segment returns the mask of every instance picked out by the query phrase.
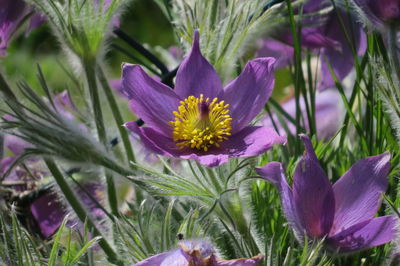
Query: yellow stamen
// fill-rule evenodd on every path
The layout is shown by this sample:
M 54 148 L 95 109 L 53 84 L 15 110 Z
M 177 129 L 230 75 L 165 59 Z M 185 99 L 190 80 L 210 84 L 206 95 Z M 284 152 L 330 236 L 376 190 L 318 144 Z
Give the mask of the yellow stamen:
M 207 151 L 213 146 L 220 147 L 220 143 L 227 139 L 231 134 L 231 121 L 232 119 L 229 114 L 229 104 L 225 104 L 224 100 L 218 102 L 218 98 L 214 98 L 210 103 L 210 98 L 205 98 L 202 93 L 199 97 L 190 96 L 183 101 L 181 101 L 177 111 L 174 111 L 175 120 L 169 122 L 173 128 L 173 139 L 179 148 L 189 147 L 195 149 Z

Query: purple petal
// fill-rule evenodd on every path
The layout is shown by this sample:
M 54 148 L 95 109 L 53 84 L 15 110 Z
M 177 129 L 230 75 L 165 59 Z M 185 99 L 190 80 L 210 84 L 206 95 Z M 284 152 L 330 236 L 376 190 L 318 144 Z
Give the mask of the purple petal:
M 378 156 L 367 157 L 355 163 L 333 186 L 333 190 L 335 197 L 335 216 L 334 223 L 332 228 L 331 235 L 348 228 L 357 223 L 370 219 L 375 216 L 381 204 L 382 194 L 386 191 L 388 182 L 387 177 L 390 170 L 390 153 L 385 153 Z
M 25 34 L 27 35 L 33 30 L 37 28 L 43 24 L 47 19 L 45 15 L 44 14 L 36 13 L 35 14 L 34 13 L 30 19 L 29 24 L 29 25 L 27 29 Z
M 301 136 L 306 148 L 306 153 L 297 165 L 294 176 L 293 191 L 293 197 L 299 218 L 308 236 L 318 238 L 322 237 L 328 234 L 331 228 L 333 222 L 334 216 L 335 201 L 332 187 L 325 173 L 320 166 L 308 137 L 304 135 Z
M 286 137 L 278 135 L 274 129 L 257 126 L 247 126 L 237 133 L 228 139 L 221 143 L 221 146 L 218 150 L 218 152 L 229 155 L 231 157 L 245 157 L 256 156 L 261 154 L 265 152 L 271 148 L 276 144 L 286 144 Z
M 257 52 L 257 56 L 260 57 L 272 57 L 276 58 L 275 69 L 280 69 L 285 67 L 292 63 L 294 56 L 294 48 L 290 45 L 284 43 L 273 39 L 266 39 L 263 41 L 263 45 L 261 49 Z
M 61 224 L 66 214 L 64 209 L 56 195 L 51 193 L 47 193 L 36 200 L 31 204 L 30 209 L 33 216 L 38 225 L 42 235 L 46 238 L 54 234 Z
M 13 157 L 6 157 L 1 159 L 0 162 L 0 176 L 2 176 L 8 171 L 10 167 L 14 162 L 17 158 L 16 156 L 11 156 Z M 16 178 L 7 178 L 7 180 L 18 180 L 18 177 L 14 177 Z
M 354 2 L 358 8 L 360 8 L 369 21 L 375 26 L 379 28 L 384 27 L 384 24 L 400 20 L 400 2 L 397 0 L 378 0 L 380 1 L 372 0 L 354 0 Z
M 4 0 L 1 2 L 0 15 L 0 56 L 5 56 L 8 45 L 9 40 L 14 32 L 15 32 L 17 28 L 29 11 L 24 1 L 20 0 Z
M 397 230 L 395 229 L 397 225 L 397 218 L 393 215 L 389 215 L 391 216 L 386 216 L 374 218 L 354 225 L 346 230 L 342 231 L 335 235 L 327 239 L 329 246 L 336 251 L 343 253 L 353 252 L 371 248 L 377 246 L 387 243 L 391 241 L 395 238 Z
M 275 61 L 275 58 L 257 58 L 248 62 L 240 75 L 234 80 L 228 84 L 224 91 L 224 99 L 226 103 L 230 104 L 229 108 L 232 119 L 232 132 L 235 133 L 239 131 L 250 123 L 260 112 L 263 108 L 271 94 L 274 86 L 274 73 L 273 69 Z
M 75 116 L 74 116 L 73 112 L 77 112 L 78 111 L 74 104 L 73 103 L 69 93 L 67 90 L 64 91 L 54 96 L 53 102 L 58 112 L 63 116 L 68 119 L 73 120 Z
M 199 32 L 196 30 L 194 34 L 194 39 L 192 49 L 190 55 L 185 59 L 184 59 L 179 68 L 176 77 L 176 84 L 175 89 L 177 94 L 183 99 L 187 98 L 189 96 L 193 96 L 197 97 L 201 94 L 212 99 L 219 96 L 222 91 L 222 84 L 220 78 L 211 64 L 202 56 L 199 45 Z
M 327 4 L 330 4 L 330 1 L 328 0 L 308 0 L 304 5 L 303 10 L 304 14 L 310 13 L 313 12 L 320 11 L 322 8 L 326 7 Z
M 176 111 L 180 100 L 179 98 L 172 89 L 157 81 L 148 76 L 142 69 L 140 66 L 128 64 L 123 65 L 122 82 L 122 89 L 124 93 L 130 100 L 129 106 L 137 116 L 143 119 L 146 124 L 151 127 L 167 136 L 172 136 L 172 127 L 167 123 L 174 120 L 173 111 Z
M 366 47 L 366 37 L 361 25 L 348 18 L 350 17 L 347 13 L 337 12 L 339 13 L 333 12 L 330 17 L 330 18 L 325 27 L 324 34 L 337 41 L 340 45 L 339 49 L 335 47 L 325 47 L 321 53 L 321 63 L 322 79 L 319 85 L 320 90 L 336 86 L 330 70 L 329 65 L 331 66 L 334 73 L 339 81 L 343 80 L 350 72 L 353 68 L 354 64 L 354 56 L 352 48 L 354 44 L 354 50 L 359 54 L 364 54 Z M 344 30 L 341 22 L 342 19 L 344 25 L 351 25 Z M 355 39 L 349 43 L 349 36 Z M 343 31 L 347 29 L 347 33 Z
M 21 155 L 25 150 L 25 149 L 33 147 L 32 146 L 32 145 L 24 140 L 16 136 L 12 135 L 6 135 L 4 141 L 4 146 L 8 149 L 15 155 Z
M 340 45 L 337 40 L 333 39 L 326 35 L 320 27 L 303 27 L 301 33 L 301 42 L 302 46 L 311 49 L 316 49 L 328 47 L 334 49 L 338 49 Z M 280 37 L 285 43 L 290 43 L 292 48 L 294 43 L 292 31 L 286 30 Z
M 185 255 L 181 250 L 182 249 L 178 249 L 158 254 L 144 260 L 134 265 L 137 266 L 147 266 L 166 265 L 187 265 L 188 261 Z
M 311 141 L 308 136 L 304 134 L 300 134 L 299 136 L 303 142 L 303 143 L 305 147 L 305 151 L 304 158 L 316 161 L 319 164 L 318 160 L 313 147 Z
M 294 230 L 295 234 L 298 238 L 302 238 L 304 230 L 302 227 L 297 214 L 296 207 L 294 204 L 292 190 L 289 186 L 286 180 L 284 172 L 281 163 L 276 162 L 272 162 L 264 166 L 256 168 L 256 172 L 262 177 L 276 186 L 280 194 L 282 208 L 286 218 L 289 224 Z

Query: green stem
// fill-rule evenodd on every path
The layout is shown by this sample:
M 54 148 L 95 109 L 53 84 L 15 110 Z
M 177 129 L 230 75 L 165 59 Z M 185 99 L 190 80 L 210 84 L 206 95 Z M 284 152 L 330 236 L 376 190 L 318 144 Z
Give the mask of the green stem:
M 94 60 L 84 60 L 83 65 L 86 77 L 91 100 L 92 108 L 98 135 L 100 141 L 107 147 L 107 138 L 104 124 L 102 111 L 101 106 L 100 97 L 97 86 L 96 81 L 96 71 L 95 67 L 96 61 Z
M 100 236 L 101 238 L 99 244 L 108 257 L 109 261 L 118 265 L 122 265 L 122 262 L 118 260 L 117 255 L 113 249 L 107 241 L 102 235 L 93 222 L 90 217 L 80 203 L 78 199 L 65 180 L 64 177 L 53 160 L 51 159 L 45 159 L 46 164 L 65 197 L 83 224 L 85 221 L 92 231 L 94 236 Z
M 96 59 L 92 60 L 88 59 L 83 61 L 83 65 L 85 72 L 87 80 L 88 87 L 90 95 L 92 107 L 93 112 L 98 135 L 100 142 L 107 148 L 108 145 L 106 132 L 104 124 L 99 92 L 97 87 L 96 80 Z M 108 199 L 111 210 L 114 215 L 118 215 L 118 203 L 116 195 L 115 186 L 113 178 L 111 172 L 105 171 L 106 178 Z
M 113 93 L 109 85 L 102 69 L 99 65 L 97 68 L 97 74 L 100 82 L 102 86 L 111 109 L 115 122 L 120 134 L 126 152 L 127 158 L 129 162 L 135 162 L 135 157 L 130 142 L 128 133 L 125 127 L 123 126 L 124 122 L 120 111 L 116 101 Z

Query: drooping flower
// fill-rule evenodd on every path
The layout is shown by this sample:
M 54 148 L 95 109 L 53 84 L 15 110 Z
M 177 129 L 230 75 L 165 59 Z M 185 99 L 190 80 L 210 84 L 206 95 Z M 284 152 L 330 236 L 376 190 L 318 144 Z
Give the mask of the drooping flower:
M 332 10 L 327 15 L 307 17 L 304 19 L 300 37 L 302 47 L 312 50 L 318 55 L 320 59 L 321 78 L 317 88 L 321 90 L 325 89 L 335 87 L 335 83 L 331 73 L 330 65 L 338 80 L 342 80 L 348 76 L 354 66 L 354 52 L 358 55 L 363 55 L 366 50 L 366 37 L 361 24 L 344 11 L 338 10 Z M 278 63 L 277 68 L 281 68 L 286 66 L 292 62 L 294 57 L 293 39 L 291 30 L 287 28 L 283 28 L 275 34 L 276 38 L 269 38 L 264 40 L 261 48 L 258 53 L 259 56 L 276 56 Z M 308 1 L 303 10 L 304 15 L 310 14 L 327 7 L 327 1 Z
M 344 110 L 341 106 L 341 96 L 337 90 L 327 89 L 316 94 L 315 101 L 315 121 L 318 138 L 323 139 L 328 139 L 334 136 L 340 126 L 341 121 L 345 114 Z M 291 98 L 280 106 L 293 118 L 295 118 L 296 112 L 296 103 L 295 98 Z M 304 101 L 304 97 L 300 96 L 300 109 L 304 121 L 301 121 L 302 127 L 303 125 L 308 132 L 310 127 L 307 115 L 306 106 Z M 292 123 L 283 117 L 281 118 L 292 135 L 296 135 L 296 126 Z M 284 128 L 275 113 L 272 118 L 276 124 L 280 133 L 284 132 Z M 266 127 L 272 127 L 273 125 L 272 121 L 269 115 L 260 122 Z
M 257 265 L 263 258 L 262 254 L 251 258 L 246 258 L 230 260 L 224 260 L 220 259 L 215 256 L 215 251 L 212 245 L 207 242 L 199 240 L 188 240 L 179 242 L 179 248 L 171 251 L 158 254 L 144 260 L 134 265 L 137 266 L 170 266 L 168 265 L 181 266 L 193 265 L 200 266 L 250 266 Z
M 258 155 L 270 149 L 274 143 L 284 143 L 286 139 L 278 135 L 274 130 L 256 126 L 248 126 L 255 116 L 259 113 L 270 96 L 274 83 L 273 70 L 274 58 L 258 58 L 248 62 L 242 74 L 222 89 L 221 81 L 213 67 L 201 54 L 199 44 L 199 34 L 196 30 L 191 53 L 181 64 L 177 73 L 175 90 L 148 76 L 140 66 L 128 64 L 123 65 L 122 82 L 122 87 L 125 94 L 130 100 L 130 107 L 137 116 L 143 119 L 147 126 L 139 128 L 134 121 L 125 124 L 127 128 L 138 134 L 146 146 L 156 153 L 166 156 L 197 160 L 201 163 L 210 167 L 216 166 L 228 161 L 228 157 L 244 157 Z
M 22 0 L 0 0 L 0 56 L 5 56 L 9 41 L 14 33 L 16 32 L 23 22 L 26 17 L 29 16 L 33 9 L 29 6 Z M 36 14 L 31 17 L 28 32 L 35 28 L 39 26 L 43 23 L 43 16 Z
M 391 241 L 395 236 L 396 219 L 394 215 L 375 217 L 381 204 L 382 194 L 387 190 L 387 177 L 390 170 L 390 154 L 386 153 L 376 156 L 367 157 L 355 163 L 336 183 L 332 185 L 319 163 L 309 138 L 301 134 L 305 147 L 305 154 L 296 167 L 294 175 L 292 189 L 287 183 L 282 165 L 277 162 L 272 162 L 255 170 L 258 174 L 276 186 L 280 193 L 283 211 L 296 236 L 301 240 L 305 233 L 311 239 L 321 239 L 325 237 L 326 246 L 329 250 L 343 254 L 371 248 Z
M 353 2 L 362 15 L 361 17 L 366 19 L 372 25 L 377 28 L 383 28 L 391 24 L 400 25 L 400 0 L 378 0 L 380 1 L 372 0 L 353 0 Z

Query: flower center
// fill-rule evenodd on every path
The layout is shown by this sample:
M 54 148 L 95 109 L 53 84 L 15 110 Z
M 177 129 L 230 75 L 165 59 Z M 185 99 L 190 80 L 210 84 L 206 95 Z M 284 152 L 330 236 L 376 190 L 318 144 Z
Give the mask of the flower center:
M 190 96 L 183 101 L 181 101 L 177 111 L 173 112 L 175 119 L 174 121 L 170 121 L 170 125 L 174 127 L 173 134 L 173 139 L 180 148 L 188 147 L 206 151 L 213 146 L 219 147 L 221 142 L 228 139 L 231 134 L 231 121 L 232 119 L 229 114 L 229 104 L 225 104 L 223 100 L 218 102 L 218 98 L 214 98 L 211 102 L 209 98 L 205 99 L 203 94 L 198 97 Z

